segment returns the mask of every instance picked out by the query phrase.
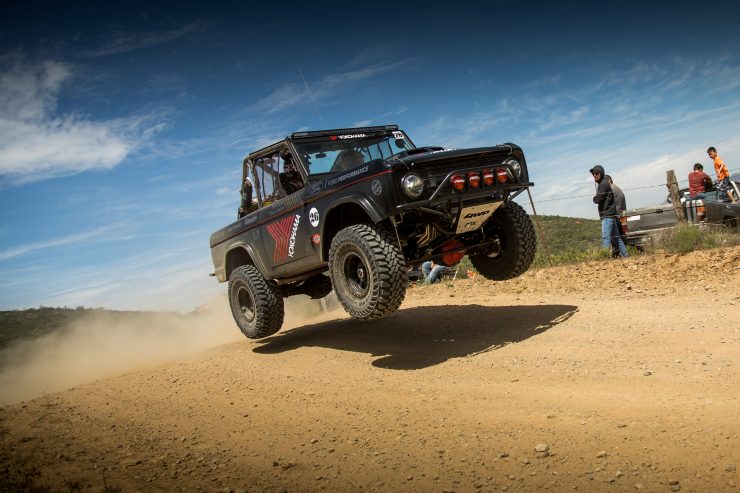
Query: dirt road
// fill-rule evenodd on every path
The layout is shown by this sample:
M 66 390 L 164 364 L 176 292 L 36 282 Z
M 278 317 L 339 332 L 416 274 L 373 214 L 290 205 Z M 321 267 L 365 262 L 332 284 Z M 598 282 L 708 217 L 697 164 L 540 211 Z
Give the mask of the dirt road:
M 736 491 L 740 440 L 740 247 L 678 256 L 656 256 L 531 271 L 520 279 L 499 283 L 476 279 L 410 290 L 400 312 L 380 321 L 363 323 L 344 318 L 300 326 L 259 342 L 245 340 L 218 347 L 183 361 L 82 386 L 1 410 L 4 438 L 2 466 L 18 484 L 27 472 L 38 471 L 35 483 L 65 491 L 507 491 Z

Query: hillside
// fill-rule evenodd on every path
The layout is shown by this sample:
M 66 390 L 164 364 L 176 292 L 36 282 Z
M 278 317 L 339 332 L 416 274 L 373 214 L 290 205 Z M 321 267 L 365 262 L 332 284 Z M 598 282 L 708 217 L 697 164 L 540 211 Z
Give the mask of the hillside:
M 544 215 L 539 217 L 539 224 L 541 225 L 547 245 L 551 253 L 568 250 L 577 251 L 584 251 L 600 246 L 601 230 L 601 225 L 599 219 L 591 219 Z M 535 219 L 533 218 L 538 235 L 539 244 L 542 245 L 540 233 Z
M 83 323 L 90 320 L 104 318 L 109 322 L 114 324 L 121 320 L 131 321 L 139 318 L 159 316 L 153 312 L 107 310 L 100 308 L 92 308 L 40 307 L 32 309 L 20 310 L 0 311 L 0 350 L 16 341 L 36 339 L 59 331 L 78 323 Z M 178 314 L 162 313 L 161 317 L 178 317 Z
M 599 220 L 558 216 L 551 216 L 545 215 L 538 218 L 533 218 L 538 241 L 538 250 L 534 262 L 534 267 L 540 267 L 548 264 L 589 260 L 593 257 L 594 251 L 599 249 L 601 244 L 601 226 Z

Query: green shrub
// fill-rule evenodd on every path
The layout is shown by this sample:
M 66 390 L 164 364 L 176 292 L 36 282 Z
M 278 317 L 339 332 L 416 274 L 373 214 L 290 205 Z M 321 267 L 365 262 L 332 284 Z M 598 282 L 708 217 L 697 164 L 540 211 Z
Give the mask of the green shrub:
M 543 267 L 584 262 L 598 260 L 604 260 L 612 258 L 610 249 L 604 249 L 592 246 L 585 248 L 568 248 L 558 252 L 551 252 L 547 256 L 542 248 L 538 248 L 532 267 Z
M 687 225 L 682 225 L 673 229 L 666 235 L 668 240 L 666 247 L 671 251 L 677 253 L 687 253 L 694 250 L 702 248 L 705 241 L 705 239 L 698 227 Z
M 652 248 L 656 251 L 664 251 L 670 253 L 677 253 L 681 254 L 690 252 L 696 250 L 715 248 L 721 246 L 730 246 L 740 244 L 740 235 L 719 226 L 704 225 L 700 226 L 684 224 L 665 231 L 656 238 Z

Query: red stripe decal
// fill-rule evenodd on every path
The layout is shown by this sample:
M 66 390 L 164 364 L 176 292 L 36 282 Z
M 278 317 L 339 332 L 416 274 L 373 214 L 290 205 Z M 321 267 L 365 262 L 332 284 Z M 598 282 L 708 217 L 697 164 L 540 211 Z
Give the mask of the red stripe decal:
M 275 246 L 273 260 L 276 263 L 283 261 L 287 257 L 288 249 L 288 245 L 291 228 L 295 215 L 290 215 L 278 221 L 269 224 L 265 227 L 275 241 Z

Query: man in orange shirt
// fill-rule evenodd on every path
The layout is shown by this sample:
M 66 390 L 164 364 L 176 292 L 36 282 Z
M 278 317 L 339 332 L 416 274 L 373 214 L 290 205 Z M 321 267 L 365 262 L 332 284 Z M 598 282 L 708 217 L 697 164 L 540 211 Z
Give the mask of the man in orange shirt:
M 709 157 L 714 160 L 714 166 L 718 179 L 717 186 L 717 190 L 726 192 L 732 204 L 736 202 L 733 196 L 732 189 L 729 180 L 729 170 L 721 158 L 717 154 L 716 148 L 710 146 L 707 150 Z

